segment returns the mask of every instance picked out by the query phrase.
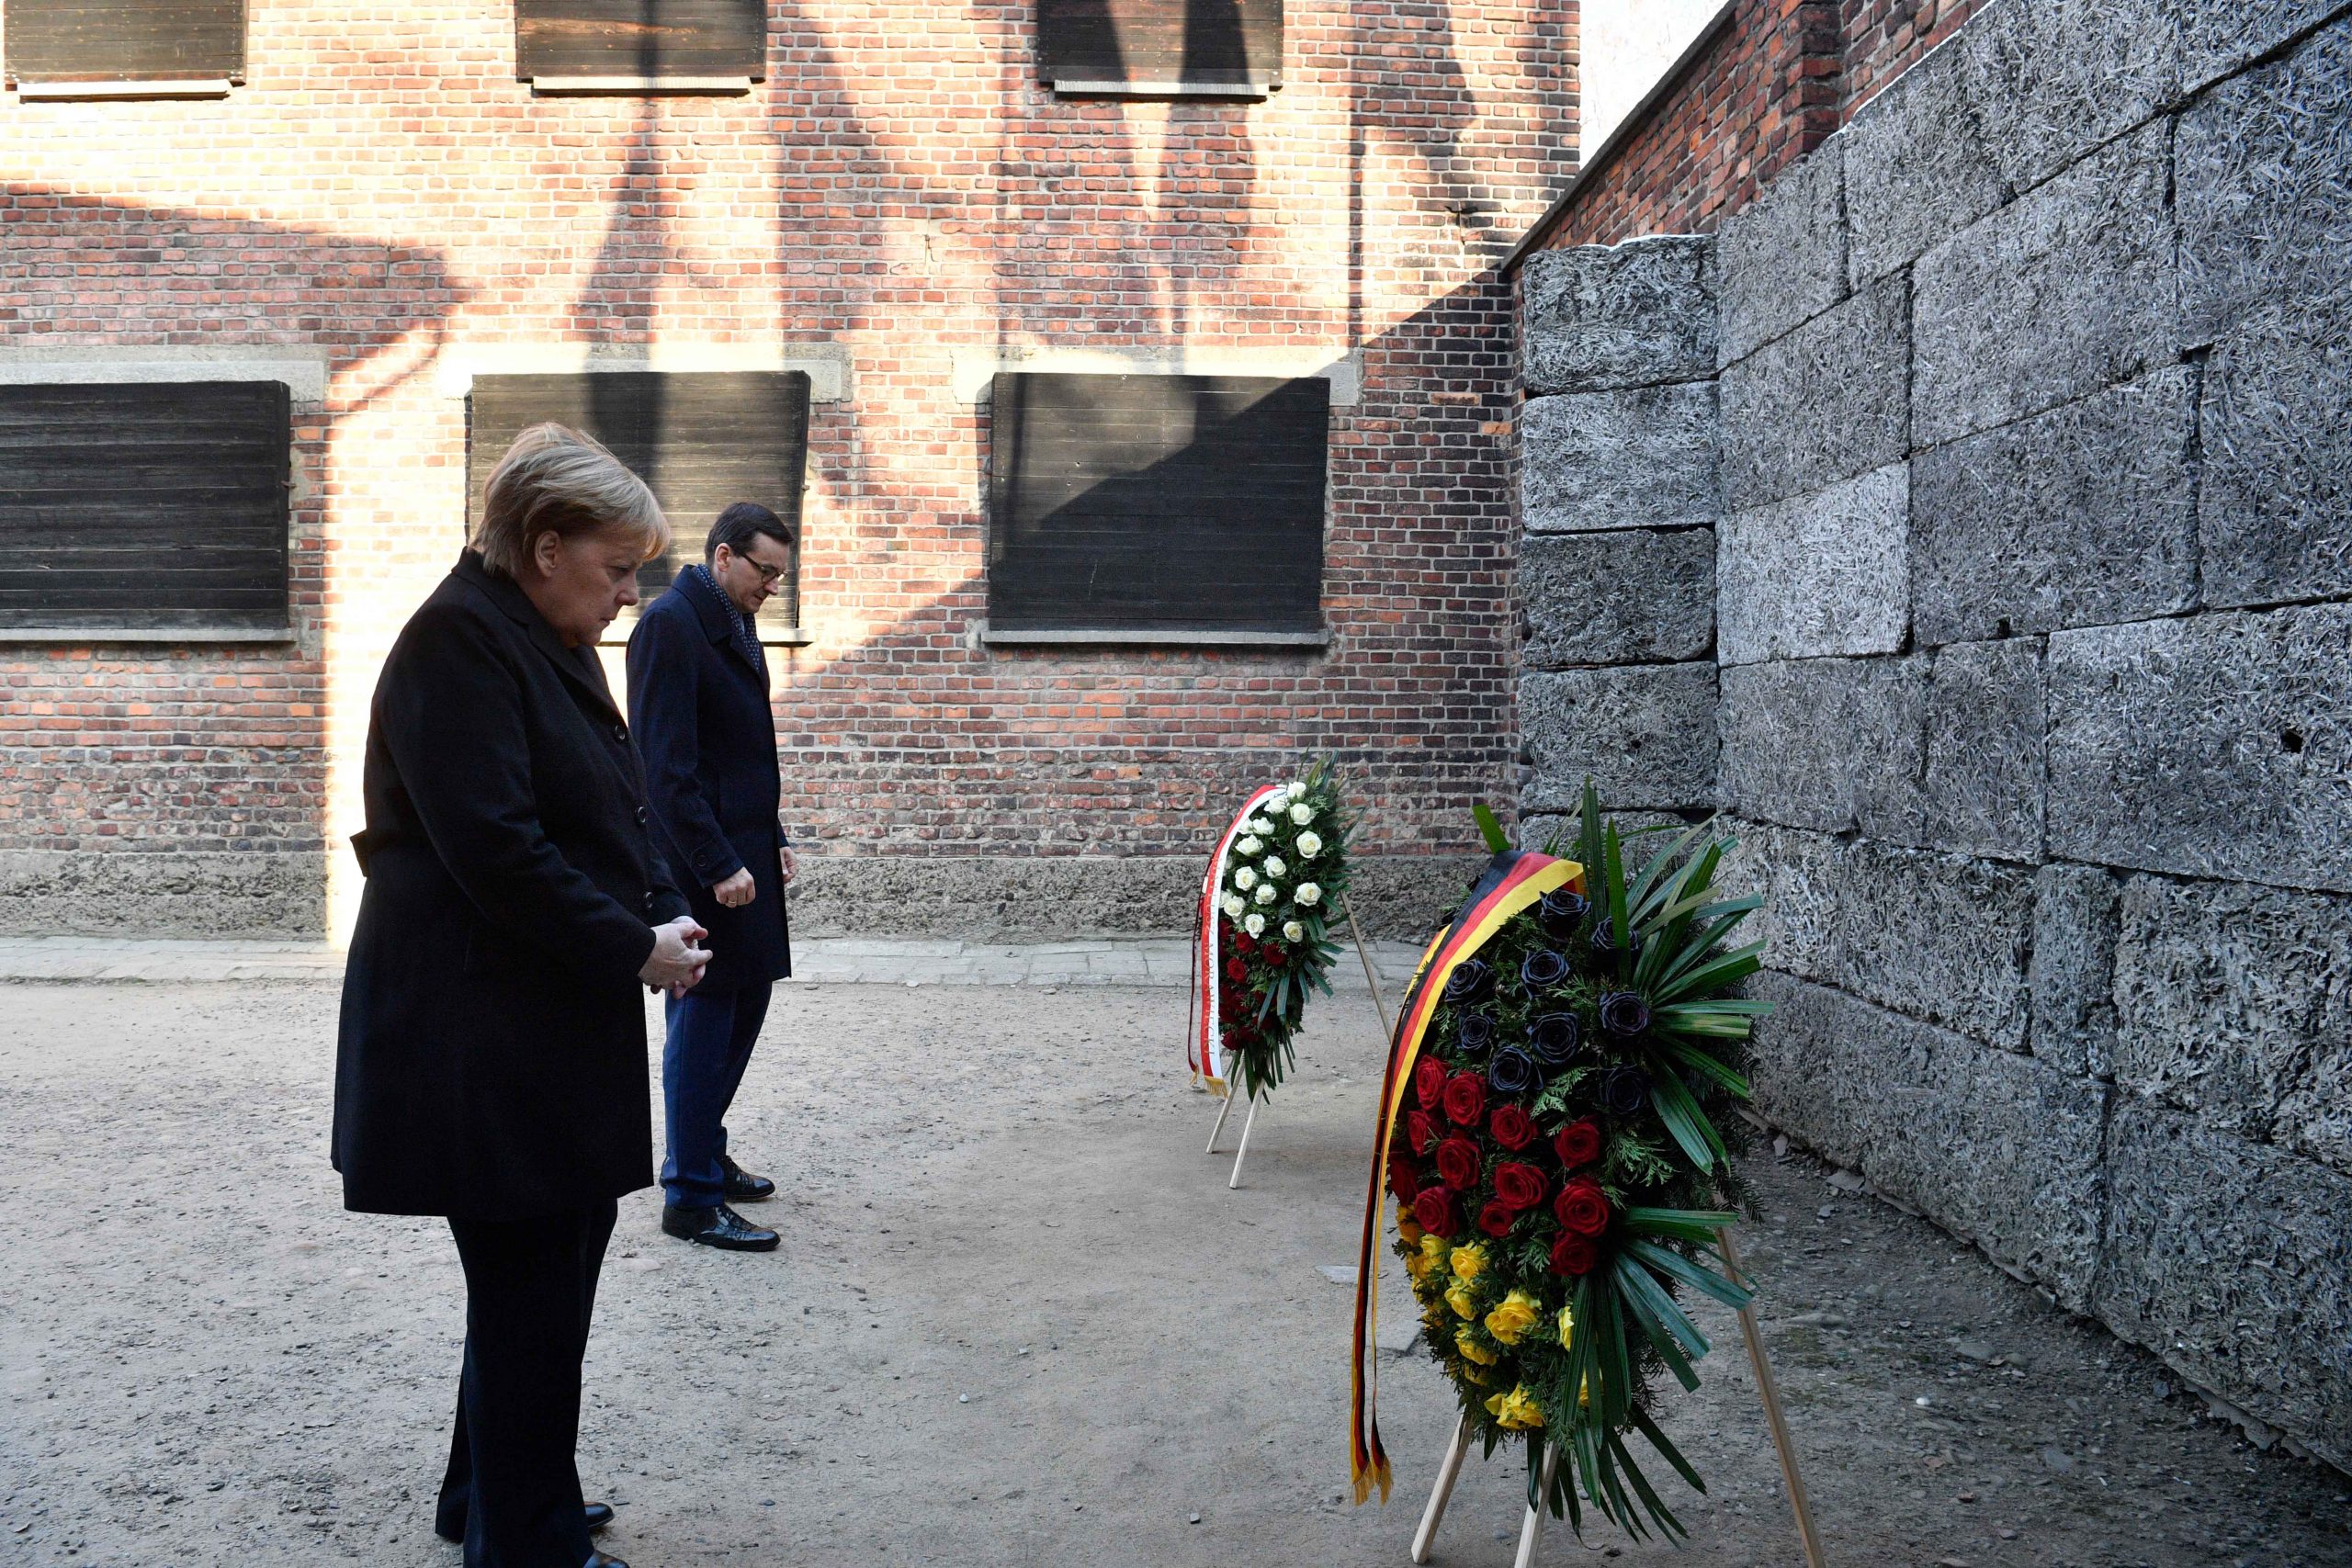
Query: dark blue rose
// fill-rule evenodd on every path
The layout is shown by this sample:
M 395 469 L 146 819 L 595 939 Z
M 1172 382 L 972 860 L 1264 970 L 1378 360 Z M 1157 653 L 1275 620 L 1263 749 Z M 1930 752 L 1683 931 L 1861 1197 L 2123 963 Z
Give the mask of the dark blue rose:
M 1551 1068 L 1565 1065 L 1576 1055 L 1581 1041 L 1581 1029 L 1578 1018 L 1571 1013 L 1558 1012 L 1538 1016 L 1528 1027 L 1529 1049 L 1539 1061 Z
M 1561 942 L 1569 940 L 1590 909 L 1590 902 L 1584 895 L 1561 887 L 1544 895 L 1537 907 L 1538 920 L 1547 936 Z
M 1602 1029 L 1614 1035 L 1629 1038 L 1638 1035 L 1649 1027 L 1652 1018 L 1650 1007 L 1644 998 L 1634 992 L 1618 991 L 1602 994 L 1598 1004 L 1599 1021 Z
M 1535 1065 L 1526 1053 L 1514 1046 L 1506 1046 L 1496 1053 L 1489 1066 L 1488 1083 L 1498 1093 L 1516 1095 L 1524 1091 L 1536 1080 Z
M 1495 1032 L 1495 1022 L 1490 1015 L 1481 1012 L 1465 1012 L 1460 1016 L 1457 1027 L 1457 1041 L 1461 1049 L 1467 1052 L 1482 1052 L 1491 1044 Z
M 1631 1067 L 1616 1067 L 1602 1076 L 1599 1088 L 1599 1097 L 1603 1107 L 1613 1116 L 1622 1121 L 1638 1113 L 1648 1101 L 1651 1085 L 1648 1077 L 1639 1069 Z
M 1490 992 L 1494 982 L 1492 971 L 1484 962 L 1470 958 L 1459 964 L 1449 976 L 1442 992 L 1442 1000 L 1458 1005 L 1479 999 Z
M 1562 983 L 1568 977 L 1570 971 L 1567 960 L 1559 953 L 1548 950 L 1540 950 L 1530 954 L 1523 962 L 1521 973 L 1521 981 L 1531 992 L 1539 992 Z

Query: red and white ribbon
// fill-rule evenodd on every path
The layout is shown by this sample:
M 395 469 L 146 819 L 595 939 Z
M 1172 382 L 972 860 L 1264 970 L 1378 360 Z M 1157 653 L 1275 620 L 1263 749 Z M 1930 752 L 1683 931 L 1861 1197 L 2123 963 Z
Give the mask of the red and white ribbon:
M 1219 839 L 1208 864 L 1198 909 L 1193 972 L 1197 1021 L 1186 1045 L 1194 1082 L 1220 1094 L 1227 1092 L 1227 1055 L 1223 1043 L 1222 1012 L 1225 981 L 1217 933 L 1222 912 L 1218 906 L 1234 842 L 1242 836 L 1245 824 L 1265 804 L 1284 793 L 1284 786 L 1272 784 L 1250 795 Z

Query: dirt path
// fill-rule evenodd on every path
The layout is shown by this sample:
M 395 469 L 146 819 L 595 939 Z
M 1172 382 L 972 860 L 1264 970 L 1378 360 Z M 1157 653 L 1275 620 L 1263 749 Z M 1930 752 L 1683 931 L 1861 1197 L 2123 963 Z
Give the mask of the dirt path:
M 1386 1509 L 1344 1504 L 1347 1292 L 1317 1268 L 1351 1263 L 1379 1040 L 1362 996 L 1325 1005 L 1302 1050 L 1303 1074 L 1260 1120 L 1246 1189 L 1231 1195 L 1201 1149 L 1213 1108 L 1183 1082 L 1179 991 L 831 985 L 783 995 L 733 1122 L 738 1148 L 786 1189 L 763 1213 L 787 1238 L 773 1258 L 724 1257 L 662 1238 L 651 1193 L 623 1205 L 591 1352 L 582 1472 L 621 1515 L 605 1545 L 640 1568 L 706 1564 L 1400 1564 L 1450 1419 L 1438 1373 L 1420 1357 L 1384 1358 L 1383 1412 L 1401 1489 Z M 436 1224 L 344 1214 L 326 1157 L 334 987 L 293 984 L 0 987 L 0 1560 L 13 1563 L 455 1565 L 428 1528 L 462 1329 L 458 1269 Z M 2312 1564 L 2352 1562 L 2352 1483 L 2332 1472 L 2252 1449 L 2105 1333 L 2070 1321 L 1931 1227 L 1767 1156 L 1754 1173 L 1769 1217 L 1748 1241 L 1833 1563 Z M 1702 1394 L 1674 1403 L 1670 1428 L 1714 1486 L 1690 1505 L 1691 1568 L 1798 1561 L 1732 1323 L 1718 1314 Z M 1523 1483 L 1501 1456 L 1465 1473 L 1437 1559 L 1447 1565 L 1508 1564 Z M 1665 1553 L 1556 1529 L 1542 1560 Z

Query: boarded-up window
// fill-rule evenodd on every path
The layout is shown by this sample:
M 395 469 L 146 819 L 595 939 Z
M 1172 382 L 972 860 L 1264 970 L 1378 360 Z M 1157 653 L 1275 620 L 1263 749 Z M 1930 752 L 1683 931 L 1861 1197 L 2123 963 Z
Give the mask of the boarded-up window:
M 287 626 L 290 400 L 288 387 L 272 381 L 165 384 L 0 385 L 0 627 L 139 629 L 196 627 L 269 631 Z
M 640 570 L 640 586 L 649 594 L 667 586 L 680 566 L 702 558 L 703 541 L 720 511 L 741 500 L 769 507 L 798 535 L 811 380 L 805 371 L 769 373 L 671 373 L 649 372 L 476 376 L 471 386 L 469 436 L 469 524 L 478 519 L 483 486 L 515 435 L 532 424 L 550 420 L 593 434 L 650 486 L 671 523 L 674 540 L 669 556 Z M 763 628 L 797 626 L 797 551 L 763 618 Z
M 1064 92 L 1217 91 L 1262 93 L 1280 83 L 1283 48 L 1282 0 L 1038 0 L 1039 78 Z
M 518 75 L 521 79 L 562 78 L 764 77 L 765 0 L 515 0 Z
M 243 81 L 244 73 L 244 6 L 242 0 L 5 0 L 5 65 L 9 79 L 30 83 L 202 79 Z
M 988 571 L 990 633 L 1031 630 L 1318 632 L 1320 596 L 1329 382 L 1237 377 L 1003 373 L 993 380 Z

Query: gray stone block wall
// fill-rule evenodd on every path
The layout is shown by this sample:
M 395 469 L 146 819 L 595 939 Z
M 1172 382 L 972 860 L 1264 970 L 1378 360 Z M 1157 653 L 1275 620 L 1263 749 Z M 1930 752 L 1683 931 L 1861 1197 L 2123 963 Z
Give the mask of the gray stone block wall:
M 0 935 L 43 935 L 72 933 L 153 936 L 319 938 L 325 927 L 326 857 L 319 852 L 257 850 L 247 852 L 133 852 L 91 854 L 28 851 L 0 852 Z
M 1528 385 L 1528 662 L 1521 678 L 1525 809 L 1558 822 L 1588 771 L 1635 807 L 1687 809 L 1702 773 L 1740 846 L 1725 879 L 1770 900 L 1754 931 L 1772 944 L 1755 992 L 1780 1004 L 1757 1037 L 1758 1102 L 1772 1121 L 2326 1459 L 2352 1457 L 2352 8 L 2292 0 L 1997 0 L 1706 240 L 1555 253 L 1551 288 L 1577 279 L 1577 311 L 1529 310 L 1528 364 L 1578 367 Z M 1712 636 L 1691 632 L 1696 570 L 1665 570 L 1713 530 Z M 1669 384 L 1675 411 L 1649 424 L 1584 389 Z M 1690 417 L 1708 408 L 1700 343 L 1715 350 L 1713 441 Z M 1601 574 L 1628 587 L 1624 607 L 1598 610 L 1588 585 Z M 1573 555 L 1540 534 L 1610 527 Z M 1546 433 L 1604 428 L 1596 457 Z M 1583 513 L 1554 497 L 1606 493 Z

